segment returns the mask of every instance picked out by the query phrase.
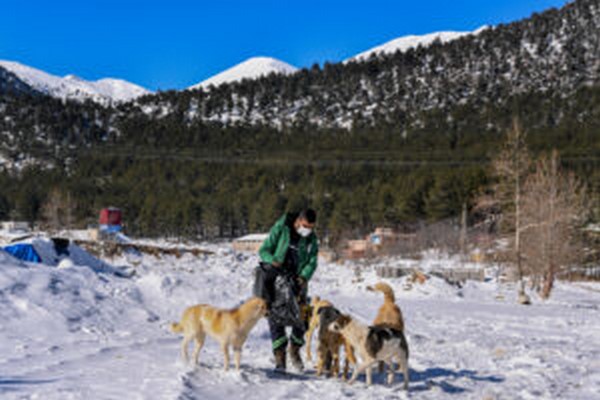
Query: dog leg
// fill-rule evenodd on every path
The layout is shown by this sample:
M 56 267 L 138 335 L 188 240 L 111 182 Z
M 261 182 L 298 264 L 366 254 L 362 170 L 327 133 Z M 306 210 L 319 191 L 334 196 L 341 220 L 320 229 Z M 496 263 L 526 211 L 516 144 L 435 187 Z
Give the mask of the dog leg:
M 345 339 L 344 342 L 344 347 L 347 358 L 353 365 L 357 365 L 358 364 L 354 353 L 354 349 Z
M 221 348 L 223 352 L 224 358 L 224 371 L 228 371 L 229 369 L 230 360 L 229 353 L 229 344 L 226 342 L 221 344 Z
M 345 360 L 345 365 L 343 378 L 344 380 L 348 379 L 349 375 L 349 365 L 352 364 L 355 370 L 357 368 L 358 364 L 356 357 L 354 353 L 354 349 L 344 338 L 344 350 L 346 355 Z
M 357 367 L 355 369 L 353 373 L 352 377 L 348 383 L 351 384 L 357 379 L 358 375 L 366 371 L 367 371 L 367 385 L 371 385 L 372 379 L 370 379 L 370 370 L 371 366 L 375 361 L 370 360 L 372 361 L 366 361 L 361 364 Z
M 318 323 L 318 319 L 314 317 L 312 317 L 310 323 L 309 328 L 305 335 L 306 349 L 306 357 L 307 361 L 312 361 L 311 345 L 313 333 Z
M 189 362 L 188 351 L 188 347 L 189 343 L 192 338 L 193 337 L 185 336 L 184 337 L 181 344 L 181 356 L 185 363 L 186 364 L 190 363 Z
M 347 355 L 346 356 L 344 360 L 344 366 L 342 374 L 342 380 L 344 380 L 344 381 L 348 379 L 349 369 L 349 363 Z
M 340 369 L 339 350 L 340 349 L 335 349 L 332 353 L 332 358 L 331 375 L 336 379 L 339 375 Z
M 238 371 L 240 370 L 241 358 L 241 347 L 234 347 L 234 361 L 236 370 Z
M 193 356 L 194 360 L 194 365 L 197 365 L 199 361 L 199 355 L 202 348 L 204 344 L 205 336 L 205 332 L 201 332 L 196 335 L 195 340 L 195 348 Z
M 372 373 L 373 371 L 372 364 L 375 364 L 373 363 L 366 368 L 366 382 L 367 386 L 370 386 L 372 383 Z
M 323 356 L 321 355 L 323 354 L 318 354 L 316 369 L 316 375 L 319 376 L 322 374 L 325 361 Z
M 327 348 L 326 343 L 320 340 L 318 344 L 317 351 L 317 367 L 316 365 L 317 376 L 320 376 L 323 372 L 323 371 L 328 369 L 328 364 L 330 364 L 329 358 L 330 360 L 329 352 Z
M 394 380 L 395 374 L 395 368 L 394 364 L 393 359 L 391 359 L 387 361 L 388 370 L 387 381 L 388 386 L 389 385 L 392 385 Z
M 234 357 L 234 361 L 236 370 L 238 371 L 240 370 L 241 360 L 241 353 L 243 345 L 244 344 L 246 340 L 246 336 L 244 335 L 240 335 L 240 336 L 234 339 L 232 345 L 233 343 Z
M 399 361 L 400 367 L 402 369 L 404 377 L 404 381 L 403 386 L 404 390 L 408 390 L 410 377 L 409 378 L 409 373 L 408 358 L 404 355 L 402 356 L 401 356 Z
M 359 367 L 357 366 L 354 370 L 352 375 L 349 381 L 348 380 L 348 384 L 353 384 L 356 380 L 358 376 L 359 371 Z

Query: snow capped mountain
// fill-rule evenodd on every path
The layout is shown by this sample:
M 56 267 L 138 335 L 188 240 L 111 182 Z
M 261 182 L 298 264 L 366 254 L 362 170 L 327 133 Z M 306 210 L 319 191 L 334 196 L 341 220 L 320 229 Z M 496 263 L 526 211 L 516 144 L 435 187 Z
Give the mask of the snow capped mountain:
M 190 89 L 206 88 L 211 85 L 217 86 L 223 83 L 230 82 L 239 81 L 243 79 L 254 79 L 274 73 L 281 74 L 292 74 L 299 69 L 280 60 L 268 57 L 253 57 L 197 84 L 190 87 Z
M 11 72 L 34 89 L 53 97 L 80 100 L 82 101 L 88 99 L 104 104 L 127 101 L 151 92 L 140 86 L 123 80 L 108 78 L 102 79 L 95 81 L 87 81 L 74 75 L 68 75 L 64 77 L 59 77 L 31 67 L 16 62 L 0 60 L 0 66 Z
M 391 54 L 397 51 L 404 52 L 412 48 L 415 48 L 419 46 L 427 46 L 438 40 L 443 43 L 446 43 L 457 39 L 464 36 L 472 34 L 476 35 L 489 27 L 487 26 L 483 26 L 480 28 L 471 32 L 448 31 L 436 32 L 424 35 L 411 35 L 400 37 L 373 48 L 347 59 L 345 62 L 352 61 L 363 61 L 368 59 L 373 54 Z

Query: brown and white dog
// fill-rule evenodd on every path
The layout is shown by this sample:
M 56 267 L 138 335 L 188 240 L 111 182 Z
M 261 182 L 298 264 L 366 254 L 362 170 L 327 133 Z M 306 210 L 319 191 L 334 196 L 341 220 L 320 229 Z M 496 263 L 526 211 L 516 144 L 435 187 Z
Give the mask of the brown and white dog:
M 229 347 L 233 346 L 235 361 L 235 367 L 239 371 L 241 356 L 241 349 L 246 340 L 249 333 L 259 320 L 266 314 L 267 308 L 264 299 L 253 297 L 238 307 L 230 310 L 221 309 L 205 304 L 191 306 L 184 311 L 181 322 L 171 324 L 171 330 L 175 333 L 183 333 L 184 337 L 181 346 L 181 354 L 186 363 L 189 362 L 187 350 L 189 342 L 193 339 L 195 340 L 194 359 L 194 365 L 198 364 L 199 354 L 203 346 L 206 334 L 214 338 L 220 343 L 224 356 L 224 368 L 226 372 L 230 368 Z
M 369 386 L 372 382 L 372 367 L 379 361 L 384 361 L 388 366 L 388 376 L 387 381 L 389 385 L 393 383 L 395 371 L 393 365 L 394 361 L 398 362 L 403 373 L 404 377 L 404 389 L 408 389 L 409 379 L 408 357 L 409 355 L 408 345 L 403 332 L 393 327 L 385 325 L 373 326 L 369 327 L 359 322 L 347 315 L 342 315 L 330 325 L 329 329 L 342 335 L 354 348 L 358 352 L 361 362 L 355 370 L 349 383 L 353 383 L 357 378 L 359 374 L 366 371 L 366 381 Z
M 343 380 L 347 378 L 349 369 L 349 363 L 356 365 L 356 360 L 353 349 L 341 335 L 328 329 L 329 325 L 338 318 L 341 314 L 329 301 L 320 299 L 318 296 L 314 296 L 311 301 L 310 307 L 312 312 L 308 330 L 305 336 L 306 342 L 306 354 L 307 360 L 312 360 L 311 345 L 313 332 L 318 328 L 318 339 L 316 373 L 319 377 L 324 369 L 329 370 L 332 376 L 338 377 L 340 369 L 340 349 L 343 345 L 345 352 L 345 358 L 344 369 L 342 375 Z
M 374 291 L 378 291 L 384 294 L 384 303 L 379 309 L 377 314 L 373 322 L 373 325 L 378 325 L 385 324 L 393 327 L 403 332 L 404 332 L 404 322 L 402 312 L 395 302 L 395 295 L 393 289 L 386 283 L 380 282 L 372 286 L 368 286 L 366 290 Z M 384 370 L 384 363 L 380 361 L 378 369 L 381 374 Z

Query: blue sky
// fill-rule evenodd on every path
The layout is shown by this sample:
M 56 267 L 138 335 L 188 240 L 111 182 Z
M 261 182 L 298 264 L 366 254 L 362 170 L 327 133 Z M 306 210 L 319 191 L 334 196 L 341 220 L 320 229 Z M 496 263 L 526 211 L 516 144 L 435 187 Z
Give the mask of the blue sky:
M 566 0 L 501 0 L 493 1 L 471 0 L 463 1 L 423 0 L 419 1 L 383 0 L 356 1 L 352 0 L 279 0 L 221 0 L 217 1 L 187 0 L 154 1 L 150 0 L 38 0 L 0 0 L 0 59 L 13 60 L 59 75 L 73 73 L 86 79 L 113 77 L 125 79 L 154 90 L 187 87 L 252 56 L 272 56 L 299 67 L 309 66 L 316 62 L 338 61 L 397 37 L 409 34 L 421 34 L 442 30 L 473 30 L 485 24 L 493 25 L 514 21 L 551 7 L 561 7 Z

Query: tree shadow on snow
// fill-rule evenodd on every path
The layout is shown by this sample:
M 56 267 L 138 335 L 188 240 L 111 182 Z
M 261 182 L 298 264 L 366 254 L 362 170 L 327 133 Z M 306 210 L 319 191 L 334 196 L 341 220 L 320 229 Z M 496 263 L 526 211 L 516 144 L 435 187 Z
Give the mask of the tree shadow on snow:
M 500 383 L 506 380 L 502 377 L 491 375 L 486 376 L 480 375 L 476 371 L 463 369 L 458 371 L 437 367 L 433 367 L 422 371 L 410 370 L 411 391 L 423 391 L 430 390 L 432 387 L 437 386 L 446 393 L 451 394 L 459 394 L 468 391 L 466 389 L 448 382 L 445 378 L 453 380 L 465 378 L 475 381 L 483 382 Z
M 312 378 L 309 376 L 303 375 L 299 373 L 289 372 L 289 371 L 284 374 L 276 372 L 271 368 L 259 368 L 256 370 L 261 371 L 265 374 L 267 378 L 275 380 L 296 381 L 306 381 Z
M 57 381 L 57 379 L 30 379 L 15 377 L 8 377 L 4 378 L 0 378 L 0 394 L 4 393 L 13 392 L 25 389 L 27 386 L 34 385 L 40 385 L 50 383 Z

